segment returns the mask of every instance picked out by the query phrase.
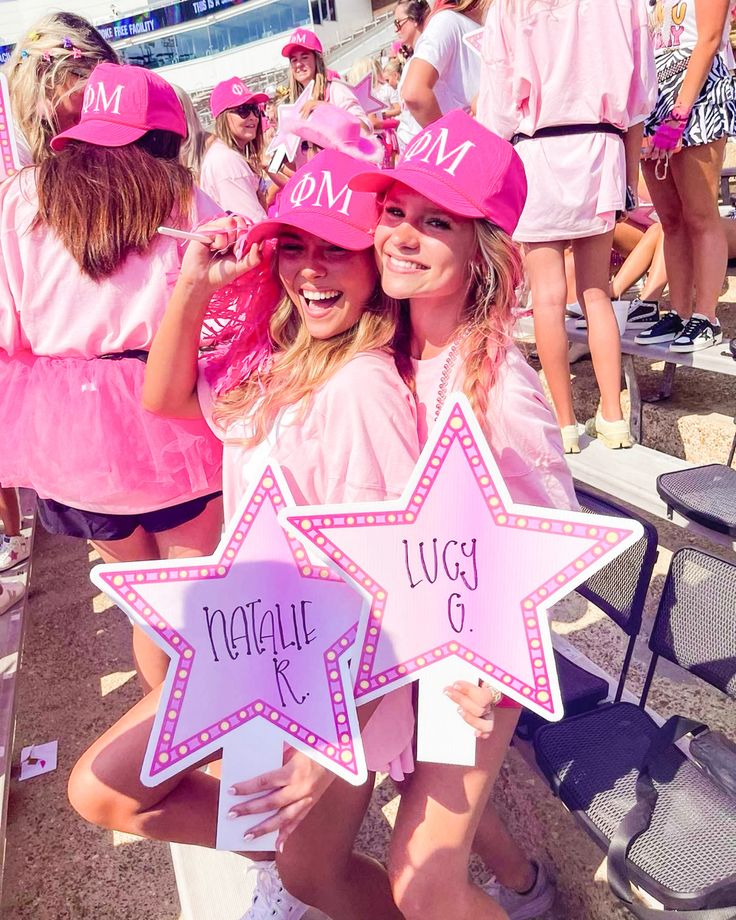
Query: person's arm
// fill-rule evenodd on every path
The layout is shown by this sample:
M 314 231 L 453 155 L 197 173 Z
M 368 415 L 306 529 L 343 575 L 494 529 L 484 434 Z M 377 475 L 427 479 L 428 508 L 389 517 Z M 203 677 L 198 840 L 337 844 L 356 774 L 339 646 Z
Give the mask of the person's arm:
M 146 366 L 142 396 L 143 408 L 157 415 L 184 418 L 201 418 L 202 414 L 196 392 L 198 352 L 203 319 L 213 293 L 259 263 L 260 255 L 255 244 L 240 262 L 231 253 L 215 258 L 218 253 L 233 246 L 238 228 L 238 219 L 231 217 L 219 220 L 206 227 L 198 228 L 198 232 L 212 232 L 212 242 L 209 246 L 195 241 L 189 243 L 183 260 L 180 274 L 150 349 Z
M 643 122 L 639 122 L 630 126 L 624 135 L 625 160 L 626 164 L 626 183 L 638 204 L 638 188 L 641 153 L 643 138 Z
M 731 4 L 730 0 L 695 0 L 695 11 L 698 37 L 695 47 L 690 57 L 684 79 L 672 111 L 689 112 L 701 92 L 715 56 L 721 47 L 726 22 Z
M 404 104 L 411 114 L 420 125 L 424 127 L 439 119 L 443 115 L 433 89 L 440 75 L 433 65 L 423 59 L 413 58 L 402 88 L 402 97 Z

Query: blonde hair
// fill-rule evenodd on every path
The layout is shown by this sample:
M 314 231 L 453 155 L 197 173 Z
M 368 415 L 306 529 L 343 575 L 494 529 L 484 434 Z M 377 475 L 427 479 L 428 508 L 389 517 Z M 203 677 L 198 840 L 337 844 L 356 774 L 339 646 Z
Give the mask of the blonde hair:
M 370 57 L 366 57 L 355 62 L 346 76 L 346 82 L 352 85 L 356 84 L 363 78 L 370 73 L 372 77 L 373 85 L 375 86 L 383 82 L 383 70 L 378 60 Z
M 475 252 L 468 266 L 467 293 L 455 338 L 459 343 L 459 353 L 464 369 L 463 389 L 487 438 L 492 434 L 488 429 L 487 415 L 490 393 L 498 378 L 498 373 L 511 339 L 515 308 L 518 302 L 517 292 L 523 281 L 523 270 L 520 250 L 508 234 L 487 220 L 477 218 L 474 222 Z M 408 309 L 403 309 L 395 343 L 397 353 L 408 356 L 411 330 Z
M 71 13 L 53 13 L 41 18 L 17 44 L 4 69 L 9 85 L 12 112 L 18 129 L 28 144 L 34 164 L 51 155 L 50 140 L 60 131 L 56 112 L 60 103 L 73 94 L 82 90 L 93 69 L 101 62 L 119 63 L 118 55 L 86 19 Z
M 327 77 L 326 66 L 323 55 L 317 52 L 311 51 L 315 58 L 316 71 L 314 79 L 314 85 L 311 98 L 315 101 L 325 101 L 328 83 L 330 82 Z M 296 80 L 290 68 L 288 78 L 288 93 L 289 101 L 292 105 L 302 93 L 303 89 Z
M 229 110 L 226 109 L 218 115 L 215 121 L 215 134 L 221 141 L 244 157 L 255 176 L 259 178 L 264 178 L 264 171 L 262 162 L 263 152 L 263 130 L 262 121 L 259 115 L 254 139 L 246 144 L 246 148 L 242 149 L 232 132 L 227 119 Z M 260 191 L 259 198 L 261 205 L 265 207 L 265 200 Z
M 204 156 L 211 136 L 204 128 L 199 116 L 189 95 L 185 90 L 177 85 L 172 84 L 183 109 L 187 124 L 187 136 L 180 146 L 179 162 L 190 170 L 198 182 Z
M 215 423 L 226 429 L 229 422 L 241 419 L 252 412 L 249 422 L 249 435 L 243 442 L 247 446 L 254 446 L 266 438 L 282 409 L 302 403 L 301 412 L 306 412 L 311 397 L 322 385 L 358 354 L 375 349 L 391 349 L 397 328 L 399 303 L 382 295 L 378 279 L 373 294 L 356 324 L 345 332 L 325 340 L 313 338 L 301 320 L 297 307 L 288 297 L 284 297 L 271 318 L 268 331 L 276 353 L 270 364 L 262 373 L 252 375 L 239 387 L 229 392 L 218 401 L 215 408 Z M 409 360 L 401 355 L 396 363 L 406 380 L 409 373 Z

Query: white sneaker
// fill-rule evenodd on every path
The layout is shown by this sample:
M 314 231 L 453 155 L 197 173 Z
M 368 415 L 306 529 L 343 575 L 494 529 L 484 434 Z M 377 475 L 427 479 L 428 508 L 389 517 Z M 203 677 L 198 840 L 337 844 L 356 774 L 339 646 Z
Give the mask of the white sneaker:
M 249 870 L 258 873 L 251 907 L 240 920 L 299 920 L 310 908 L 288 893 L 282 883 L 274 861 L 253 863 Z
M 4 536 L 0 545 L 0 572 L 6 571 L 15 567 L 28 558 L 30 554 L 31 543 L 29 538 L 24 536 Z
M 21 600 L 25 592 L 25 588 L 22 583 L 10 581 L 0 581 L 0 615 L 5 614 Z
M 497 880 L 492 878 L 489 882 L 482 886 L 482 890 L 502 906 L 508 915 L 510 920 L 531 920 L 538 917 L 551 908 L 555 898 L 555 888 L 553 880 L 548 876 L 542 864 L 533 862 L 537 869 L 537 875 L 535 883 L 531 890 L 525 894 L 520 894 L 513 890 L 500 885 Z

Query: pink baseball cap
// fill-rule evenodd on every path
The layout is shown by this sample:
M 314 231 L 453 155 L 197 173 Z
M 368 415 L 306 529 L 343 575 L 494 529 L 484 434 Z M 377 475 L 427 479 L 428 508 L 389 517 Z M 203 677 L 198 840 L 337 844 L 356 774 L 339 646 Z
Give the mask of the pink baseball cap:
M 264 104 L 269 101 L 269 97 L 264 93 L 254 93 L 239 77 L 233 77 L 219 83 L 213 88 L 210 99 L 210 106 L 213 117 L 216 118 L 224 111 L 231 108 L 236 108 L 243 104 Z
M 350 189 L 349 182 L 358 172 L 365 173 L 366 164 L 336 150 L 322 150 L 294 174 L 279 195 L 280 209 L 275 216 L 256 225 L 248 235 L 248 244 L 279 235 L 282 227 L 293 227 L 313 234 L 332 244 L 351 250 L 367 249 L 373 245 L 373 238 L 378 219 L 378 209 L 376 195 Z
M 471 218 L 485 218 L 511 235 L 515 230 L 526 201 L 527 183 L 523 164 L 512 145 L 484 127 L 462 110 L 454 110 L 422 130 L 407 146 L 393 170 L 363 172 L 350 182 L 350 187 L 360 191 L 384 192 L 395 182 L 402 183 L 452 213 Z
M 293 52 L 297 50 L 308 50 L 318 54 L 323 54 L 323 47 L 321 42 L 317 35 L 311 30 L 302 28 L 297 28 L 292 33 L 287 43 L 282 50 L 281 54 L 285 57 L 290 57 Z
M 138 66 L 101 63 L 93 69 L 85 88 L 80 121 L 77 125 L 55 136 L 51 142 L 52 150 L 61 150 L 70 140 L 79 140 L 100 146 L 117 147 L 133 143 L 149 131 L 163 130 L 187 137 L 187 125 L 182 107 L 172 86 L 154 72 Z

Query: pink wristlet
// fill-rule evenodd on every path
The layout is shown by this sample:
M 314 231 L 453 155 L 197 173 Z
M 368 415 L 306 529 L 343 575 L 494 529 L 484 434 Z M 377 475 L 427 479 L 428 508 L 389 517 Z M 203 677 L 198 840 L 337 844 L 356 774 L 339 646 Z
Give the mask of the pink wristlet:
M 685 130 L 687 122 L 686 120 L 678 121 L 674 125 L 671 123 L 663 123 L 659 124 L 652 138 L 652 146 L 664 151 L 670 151 L 675 150 L 680 142 Z

